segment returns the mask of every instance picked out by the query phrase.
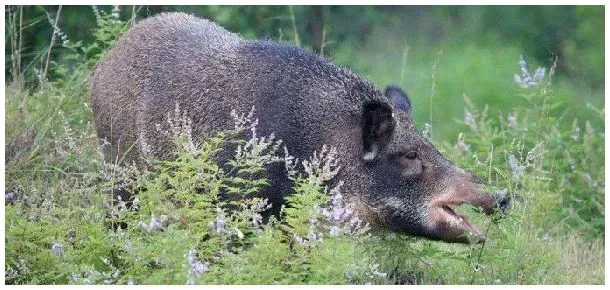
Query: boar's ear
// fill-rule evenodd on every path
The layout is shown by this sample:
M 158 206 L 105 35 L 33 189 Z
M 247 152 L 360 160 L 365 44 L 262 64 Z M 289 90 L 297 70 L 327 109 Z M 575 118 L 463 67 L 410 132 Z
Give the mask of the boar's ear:
M 393 85 L 389 85 L 391 86 L 387 86 L 384 93 L 387 98 L 390 99 L 397 108 L 407 112 L 410 114 L 411 110 L 411 103 L 409 98 L 407 94 L 398 87 Z
M 363 158 L 366 162 L 374 159 L 385 145 L 388 143 L 394 131 L 395 121 L 394 121 L 391 107 L 387 104 L 379 102 L 369 102 L 364 105 L 362 116 L 362 129 L 363 147 L 364 151 Z

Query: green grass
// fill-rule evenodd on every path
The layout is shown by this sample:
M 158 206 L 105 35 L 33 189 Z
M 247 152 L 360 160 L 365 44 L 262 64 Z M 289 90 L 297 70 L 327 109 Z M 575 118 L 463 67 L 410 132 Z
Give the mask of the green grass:
M 491 42 L 484 45 L 449 39 L 443 42 L 432 44 L 428 41 L 401 39 L 400 35 L 410 35 L 409 32 L 397 33 L 382 30 L 373 33 L 369 41 L 363 44 L 349 44 L 338 47 L 332 57 L 336 62 L 354 70 L 382 88 L 389 84 L 399 85 L 409 94 L 414 108 L 413 119 L 423 128 L 423 123 L 430 123 L 430 115 L 435 136 L 439 140 L 457 137 L 455 120 L 462 120 L 464 115 L 463 95 L 467 95 L 474 103 L 481 106 L 488 105 L 490 114 L 507 113 L 513 108 L 529 105 L 527 100 L 518 97 L 519 87 L 513 82 L 513 74 L 520 74 L 519 57 L 523 52 L 516 46 L 506 43 L 496 44 Z M 604 106 L 604 91 L 593 91 L 575 80 L 560 77 L 554 80 L 554 103 L 558 106 L 555 113 L 559 116 L 565 114 L 564 118 L 569 121 L 575 118 L 586 119 L 590 116 L 590 111 L 586 109 L 587 102 L 599 109 Z M 552 64 L 552 60 L 546 63 L 532 63 L 525 54 L 531 73 L 539 66 L 549 68 Z M 596 126 L 603 126 L 603 121 L 599 119 L 589 118 Z M 436 72 L 432 71 L 436 63 Z M 435 91 L 431 91 L 434 83 Z M 430 100 L 432 96 L 432 110 Z
M 249 219 L 258 212 L 256 199 L 239 203 L 219 199 L 218 192 L 223 189 L 238 197 L 264 187 L 266 178 L 254 179 L 268 164 L 284 157 L 270 142 L 256 142 L 256 147 L 230 164 L 238 175 L 226 175 L 211 158 L 224 142 L 245 142 L 228 131 L 196 148 L 183 149 L 173 161 L 152 161 L 155 167 L 150 172 L 103 163 L 91 119 L 87 78 L 91 66 L 126 27 L 102 13 L 103 22 L 96 31 L 96 44 L 79 44 L 66 59 L 79 59 L 83 65 L 73 67 L 61 62 L 51 62 L 50 72 L 59 77 L 34 89 L 20 91 L 6 86 L 6 154 L 5 191 L 16 193 L 16 201 L 5 206 L 5 278 L 7 284 L 181 284 L 188 283 L 219 284 L 604 284 L 604 158 L 604 115 L 585 105 L 603 106 L 603 92 L 592 92 L 573 80 L 563 77 L 548 79 L 537 88 L 521 89 L 513 82 L 513 74 L 519 73 L 519 48 L 511 45 L 479 45 L 449 41 L 437 45 L 412 43 L 380 33 L 364 44 L 344 44 L 335 48 L 333 58 L 382 87 L 391 83 L 400 85 L 412 96 L 415 122 L 421 127 L 432 119 L 433 141 L 449 160 L 485 179 L 491 192 L 506 189 L 514 201 L 506 215 L 493 221 L 468 207 L 459 208 L 487 233 L 487 243 L 476 245 L 449 244 L 382 232 L 329 236 L 328 225 L 310 223 L 323 218 L 317 208 L 326 204 L 332 194 L 323 188 L 329 174 L 294 173 L 295 189 L 281 219 L 254 226 Z M 138 190 L 138 211 L 127 210 L 110 195 L 119 180 Z M 333 156 L 328 152 L 318 165 L 332 164 Z M 151 220 L 163 220 L 158 231 L 150 227 Z M 128 229 L 114 230 L 111 225 L 126 224 Z M 516 116 L 515 125 L 509 126 L 508 115 Z M 552 64 L 529 64 L 529 70 Z M 325 236 L 306 238 L 313 232 Z M 523 174 L 517 175 L 514 168 L 523 168 Z M 229 210 L 246 204 L 242 211 Z M 465 123 L 466 111 L 473 119 Z M 460 139 L 467 146 L 456 146 Z M 192 271 L 199 266 L 200 276 Z

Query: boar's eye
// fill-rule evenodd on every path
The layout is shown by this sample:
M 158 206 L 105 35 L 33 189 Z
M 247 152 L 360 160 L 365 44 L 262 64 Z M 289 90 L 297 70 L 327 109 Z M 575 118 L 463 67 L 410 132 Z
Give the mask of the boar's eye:
M 400 154 L 399 163 L 401 167 L 401 175 L 406 178 L 415 178 L 423 173 L 423 164 L 419 157 L 418 151 L 412 150 L 414 151 L 409 151 L 405 153 Z
M 416 159 L 418 156 L 417 151 L 411 151 L 409 152 L 404 155 L 405 157 L 406 158 L 412 160 Z

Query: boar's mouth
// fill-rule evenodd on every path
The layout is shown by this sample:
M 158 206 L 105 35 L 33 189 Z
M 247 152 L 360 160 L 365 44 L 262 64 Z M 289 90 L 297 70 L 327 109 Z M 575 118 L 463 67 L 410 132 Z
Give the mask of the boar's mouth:
M 466 217 L 457 213 L 452 207 L 456 207 L 466 203 L 477 207 L 481 207 L 487 215 L 491 215 L 494 211 L 495 200 L 489 195 L 478 191 L 456 199 L 455 196 L 442 196 L 431 201 L 430 206 L 431 227 L 435 235 L 441 239 L 448 242 L 469 243 L 477 243 L 484 242 L 485 238 L 480 230 L 469 222 Z

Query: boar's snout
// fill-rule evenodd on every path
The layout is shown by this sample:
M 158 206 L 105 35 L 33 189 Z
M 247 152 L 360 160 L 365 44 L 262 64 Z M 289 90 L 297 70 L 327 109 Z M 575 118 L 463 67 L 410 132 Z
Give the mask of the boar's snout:
M 500 201 L 495 197 L 483 190 L 481 184 L 481 180 L 475 178 L 468 174 L 457 174 L 449 178 L 448 185 L 440 193 L 432 198 L 428 204 L 429 222 L 429 228 L 433 236 L 437 236 L 439 239 L 450 242 L 472 243 L 473 242 L 482 242 L 486 239 L 480 229 L 470 223 L 465 216 L 459 214 L 452 208 L 464 204 L 469 204 L 481 208 L 488 215 L 492 215 L 499 207 Z

